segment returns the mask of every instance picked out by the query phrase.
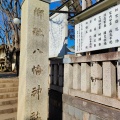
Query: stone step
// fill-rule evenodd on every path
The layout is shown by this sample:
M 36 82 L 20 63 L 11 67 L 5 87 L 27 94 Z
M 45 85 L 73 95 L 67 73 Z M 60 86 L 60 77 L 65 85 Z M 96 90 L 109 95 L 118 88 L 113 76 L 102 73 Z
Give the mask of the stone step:
M 17 112 L 17 104 L 11 104 L 13 105 L 8 105 L 0 106 L 0 114 L 11 113 Z
M 0 99 L 2 99 L 11 98 L 18 97 L 18 92 L 11 92 L 9 93 L 0 93 Z
M 4 99 L 0 99 L 0 106 L 7 105 L 17 104 L 18 100 L 18 98 L 16 97 L 14 98 L 10 98 Z
M 18 83 L 19 82 L 18 78 L 16 79 L 17 78 L 13 78 L 9 79 L 0 79 L 0 83 Z
M 15 113 L 11 113 L 1 114 L 0 116 L 0 120 L 17 120 L 17 112 L 13 112 Z
M 9 92 L 7 93 L 12 92 L 18 92 L 18 87 L 7 87 L 5 88 L 0 88 L 0 93 L 4 93 Z
M 18 82 L 14 82 L 16 83 L 0 83 L 0 88 L 11 87 L 18 87 L 19 83 L 18 85 Z

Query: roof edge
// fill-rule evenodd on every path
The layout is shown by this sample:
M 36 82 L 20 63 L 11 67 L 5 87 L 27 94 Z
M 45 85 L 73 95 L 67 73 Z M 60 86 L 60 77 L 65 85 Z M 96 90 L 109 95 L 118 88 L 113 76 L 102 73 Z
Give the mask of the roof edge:
M 69 0 L 68 0 L 65 2 L 60 6 L 56 9 L 54 10 L 59 10 L 63 8 L 66 4 L 70 2 Z M 56 13 L 52 13 L 48 16 L 52 17 L 51 16 L 55 14 Z

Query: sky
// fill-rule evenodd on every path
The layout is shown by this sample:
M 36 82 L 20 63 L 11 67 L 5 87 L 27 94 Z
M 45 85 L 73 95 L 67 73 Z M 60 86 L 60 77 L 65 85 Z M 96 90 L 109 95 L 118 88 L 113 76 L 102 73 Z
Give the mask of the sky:
M 51 10 L 55 9 L 61 5 L 61 4 L 60 0 L 51 0 L 50 9 Z M 68 47 L 74 46 L 75 42 L 76 41 L 72 40 L 69 39 L 68 43 Z M 96 3 L 96 0 L 92 0 L 92 4 Z M 0 14 L 0 21 L 1 23 L 1 19 L 2 19 Z M 0 43 L 1 45 L 1 41 L 0 39 Z M 23 0 L 20 1 L 22 2 Z M 80 0 L 80 1 L 81 1 L 82 0 Z
M 60 0 L 52 0 L 51 4 L 50 5 L 50 10 L 51 10 L 55 9 L 61 5 L 61 4 Z M 68 47 L 71 47 L 75 45 L 75 40 L 72 40 L 68 38 Z M 95 4 L 96 2 L 96 0 L 92 0 L 92 4 Z M 68 28 L 71 27 L 70 24 Z M 80 4 L 82 4 L 81 1 Z M 78 0 L 80 1 L 82 0 Z

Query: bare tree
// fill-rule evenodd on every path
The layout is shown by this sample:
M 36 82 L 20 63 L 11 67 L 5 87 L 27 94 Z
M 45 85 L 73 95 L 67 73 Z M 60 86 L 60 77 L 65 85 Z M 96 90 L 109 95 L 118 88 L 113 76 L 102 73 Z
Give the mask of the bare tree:
M 19 62 L 20 46 L 20 25 L 16 25 L 13 23 L 13 19 L 16 18 L 22 19 L 21 18 L 21 2 L 23 1 L 19 0 L 0 0 L 0 17 L 2 18 L 0 22 L 0 39 L 3 44 L 5 44 L 6 57 L 10 59 L 6 59 L 11 63 L 12 63 L 13 54 L 16 53 L 16 62 L 17 74 L 19 71 Z

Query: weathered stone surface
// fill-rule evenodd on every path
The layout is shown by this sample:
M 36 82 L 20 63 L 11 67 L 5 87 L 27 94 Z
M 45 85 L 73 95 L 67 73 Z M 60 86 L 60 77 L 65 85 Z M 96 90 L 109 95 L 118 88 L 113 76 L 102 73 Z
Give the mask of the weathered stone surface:
M 22 19 L 21 36 L 21 40 L 20 67 L 20 71 L 19 88 L 18 107 L 18 111 L 17 120 L 28 120 L 32 119 L 38 115 L 39 119 L 41 118 L 43 120 L 47 120 L 48 116 L 48 81 L 49 77 L 48 68 L 48 49 L 49 23 L 49 5 L 48 3 L 37 0 L 25 0 L 22 6 Z
M 78 120 L 74 117 L 72 117 L 72 120 Z
M 106 53 L 91 55 L 88 56 L 90 57 L 86 56 L 78 56 L 80 57 L 76 56 L 78 57 L 72 55 L 72 56 L 69 57 L 69 58 L 65 56 L 63 60 L 63 62 L 68 64 L 69 62 L 69 64 L 72 63 L 83 63 L 81 62 L 85 63 L 83 62 L 90 63 L 91 61 L 98 62 L 109 61 L 113 61 L 114 59 L 114 61 L 119 59 L 120 57 L 120 52 L 108 52 L 110 53 Z
M 103 96 L 102 98 L 102 96 L 93 94 L 93 95 L 89 93 L 83 92 L 83 96 L 82 97 L 79 95 L 78 94 L 80 93 L 81 94 L 79 90 L 78 93 L 76 92 L 73 93 L 72 96 L 63 94 L 62 97 L 63 95 L 63 102 L 65 102 L 67 104 L 72 105 L 72 106 L 77 108 L 83 111 L 86 111 L 87 112 L 95 115 L 106 120 L 106 119 L 111 120 L 119 120 L 120 114 L 120 109 L 119 111 L 120 107 L 119 108 L 120 104 L 120 101 L 115 99 L 112 99 L 108 97 Z M 78 96 L 79 97 L 72 97 L 74 96 Z M 84 99 L 82 99 L 83 97 L 84 96 L 85 96 Z M 100 104 L 97 103 L 102 103 Z M 115 109 L 116 108 L 118 109 Z
M 77 108 L 75 108 L 75 118 L 79 120 L 82 120 L 83 116 L 83 111 Z
M 108 62 L 103 62 L 103 95 L 111 97 L 115 97 L 116 95 L 116 70 L 115 65 L 112 64 L 114 63 Z
M 63 102 L 63 112 L 69 114 L 69 105 Z
M 119 100 L 120 98 L 120 63 L 118 61 L 117 66 L 117 89 L 118 91 L 117 90 L 118 98 Z
M 63 112 L 63 120 L 72 120 L 72 117 L 68 114 Z
M 63 91 L 66 95 L 67 94 L 69 93 L 69 89 L 73 87 L 73 66 L 70 64 L 64 64 L 64 86 Z
M 90 78 L 90 66 L 86 63 L 81 63 L 81 91 L 90 92 L 91 85 Z
M 90 120 L 104 120 L 102 118 L 98 117 L 95 115 L 91 114 L 90 116 Z
M 91 65 L 91 93 L 100 94 L 102 94 L 102 66 L 99 64 L 95 62 L 94 61 Z
M 83 112 L 83 120 L 89 120 L 90 118 L 90 114 L 86 112 Z
M 90 116 L 90 120 L 96 120 L 96 116 L 92 114 Z
M 81 66 L 78 64 L 73 64 L 73 89 L 81 89 Z
M 69 105 L 68 104 L 69 113 L 73 118 L 75 115 L 75 110 L 73 106 Z
M 79 109 L 67 104 L 63 102 L 63 111 L 65 114 L 69 114 L 71 116 L 72 120 L 82 120 L 83 118 L 83 111 Z

